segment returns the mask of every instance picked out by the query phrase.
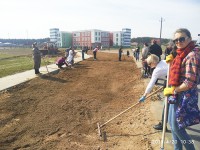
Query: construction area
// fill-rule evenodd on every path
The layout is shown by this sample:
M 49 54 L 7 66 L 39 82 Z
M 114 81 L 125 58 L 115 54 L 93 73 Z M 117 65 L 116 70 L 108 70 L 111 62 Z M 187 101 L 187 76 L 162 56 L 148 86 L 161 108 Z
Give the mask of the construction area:
M 96 61 L 90 58 L 75 64 L 75 68 L 66 68 L 55 74 L 46 74 L 4 91 L 0 93 L 0 146 L 0 150 L 91 150 L 156 150 L 160 149 L 160 141 L 163 133 L 152 128 L 158 122 L 158 118 L 161 118 L 162 107 L 152 108 L 152 103 L 158 102 L 162 103 L 156 93 L 143 103 L 138 103 L 139 98 L 143 93 L 149 80 L 141 78 L 141 69 L 138 68 L 132 57 L 122 56 L 122 61 L 118 61 L 118 54 L 114 53 L 110 53 L 98 52 Z M 102 126 L 106 122 L 132 105 L 135 105 L 131 109 Z M 167 150 L 173 149 L 170 142 L 164 145 Z M 157 90 L 160 87 L 154 87 L 153 92 Z M 101 135 L 99 133 L 100 129 Z

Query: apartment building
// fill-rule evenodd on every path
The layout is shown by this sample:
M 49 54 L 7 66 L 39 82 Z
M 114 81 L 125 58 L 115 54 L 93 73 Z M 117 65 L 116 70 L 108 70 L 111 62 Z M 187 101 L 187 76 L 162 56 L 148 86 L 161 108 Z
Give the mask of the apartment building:
M 110 38 L 109 40 L 110 35 L 109 32 L 105 31 L 103 31 L 96 29 L 91 29 L 93 30 L 76 31 L 72 32 L 72 46 L 78 47 L 82 47 L 86 46 L 92 48 L 97 47 L 95 46 L 104 47 L 109 47 L 110 45 Z
M 57 28 L 51 28 L 50 31 L 50 40 L 51 42 L 55 42 L 56 44 L 58 35 L 59 29 Z
M 63 48 L 70 47 L 72 42 L 72 33 L 69 32 L 59 31 L 57 37 L 57 42 L 56 43 L 57 47 L 62 47 Z
M 101 34 L 101 47 L 104 47 L 102 48 L 106 47 L 107 48 L 111 46 L 110 39 L 111 33 L 107 31 L 102 31 Z
M 72 46 L 75 47 L 81 47 L 81 48 L 85 46 L 90 47 L 91 47 L 91 31 L 87 30 L 83 30 L 85 31 L 76 31 L 72 32 Z
M 119 47 L 119 46 L 130 47 L 131 43 L 131 29 L 127 28 L 123 28 L 122 31 L 118 31 L 112 32 L 108 31 L 104 31 L 97 29 L 86 30 L 74 31 L 70 33 L 71 32 L 65 32 L 61 31 L 60 32 L 58 28 L 52 28 L 54 29 L 50 29 L 50 38 L 52 37 L 51 41 L 55 41 L 58 43 L 56 43 L 58 47 L 69 47 L 70 43 L 72 47 L 81 48 L 85 46 L 91 48 L 98 46 L 102 48 Z M 70 36 L 71 34 L 71 38 L 70 40 Z
M 131 43 L 131 29 L 127 28 L 123 28 L 122 31 L 122 46 L 125 47 L 130 47 Z
M 117 47 L 122 46 L 123 37 L 122 36 L 122 31 L 114 31 L 113 34 L 113 47 Z

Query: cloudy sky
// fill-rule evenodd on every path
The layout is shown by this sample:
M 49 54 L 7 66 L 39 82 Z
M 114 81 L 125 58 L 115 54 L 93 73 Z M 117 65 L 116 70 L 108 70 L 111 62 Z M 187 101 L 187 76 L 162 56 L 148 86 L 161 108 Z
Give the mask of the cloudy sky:
M 1 20 L 0 27 L 0 38 L 45 38 L 50 36 L 49 29 L 52 28 L 58 28 L 62 31 L 69 31 L 93 29 L 98 29 L 108 31 L 120 31 L 123 27 L 131 28 L 132 32 L 132 37 L 142 37 L 146 36 L 151 37 L 160 37 L 161 16 L 163 19 L 162 38 L 172 38 L 175 30 L 181 27 L 188 28 L 191 32 L 193 39 L 197 39 L 197 35 L 200 34 L 200 0 L 51 0 L 0 0 L 0 16 Z

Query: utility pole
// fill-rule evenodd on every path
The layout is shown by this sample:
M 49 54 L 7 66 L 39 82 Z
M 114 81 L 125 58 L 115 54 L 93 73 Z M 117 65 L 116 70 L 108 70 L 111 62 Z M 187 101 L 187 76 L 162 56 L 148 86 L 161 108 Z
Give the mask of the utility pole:
M 161 16 L 161 20 L 160 33 L 160 46 L 161 44 L 161 40 L 162 30 L 162 26 L 163 18 Z
M 27 47 L 29 47 L 28 36 L 28 30 L 26 30 L 27 42 Z

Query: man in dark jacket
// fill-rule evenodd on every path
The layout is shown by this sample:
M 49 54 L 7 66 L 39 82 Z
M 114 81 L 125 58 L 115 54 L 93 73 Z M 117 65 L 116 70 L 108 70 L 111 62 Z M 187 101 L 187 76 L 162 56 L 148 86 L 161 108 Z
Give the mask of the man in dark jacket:
M 161 60 L 162 50 L 160 46 L 158 45 L 156 40 L 153 40 L 153 44 L 149 47 L 149 52 L 152 54 L 154 54 L 158 56 L 159 58 L 159 60 Z
M 121 61 L 121 57 L 123 52 L 122 47 L 120 47 L 118 52 L 119 56 L 119 61 Z
M 33 50 L 32 48 L 33 52 L 33 56 L 32 54 L 34 63 L 35 74 L 40 74 L 39 70 L 41 63 L 41 55 L 40 51 L 37 46 L 37 43 L 36 42 L 32 44 Z

